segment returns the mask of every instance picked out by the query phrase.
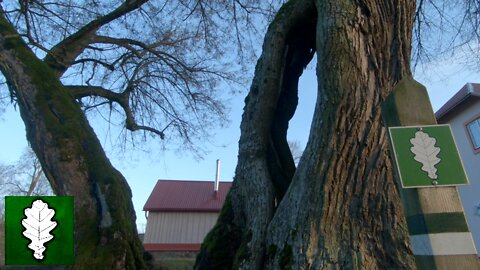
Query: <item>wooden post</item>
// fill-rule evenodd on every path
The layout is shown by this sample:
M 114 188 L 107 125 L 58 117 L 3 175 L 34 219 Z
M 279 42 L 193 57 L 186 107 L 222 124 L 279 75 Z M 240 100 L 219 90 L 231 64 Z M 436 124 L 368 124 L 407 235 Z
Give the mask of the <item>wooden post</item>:
M 411 247 L 416 260 L 417 269 L 467 269 L 480 270 L 480 262 L 464 213 L 463 207 L 456 187 L 435 187 L 402 189 L 398 173 L 396 177 L 409 230 Z M 387 127 L 400 126 L 431 125 L 437 124 L 429 98 L 425 87 L 412 79 L 408 78 L 400 81 L 384 103 L 382 109 L 384 123 Z M 393 151 L 390 151 L 393 157 Z

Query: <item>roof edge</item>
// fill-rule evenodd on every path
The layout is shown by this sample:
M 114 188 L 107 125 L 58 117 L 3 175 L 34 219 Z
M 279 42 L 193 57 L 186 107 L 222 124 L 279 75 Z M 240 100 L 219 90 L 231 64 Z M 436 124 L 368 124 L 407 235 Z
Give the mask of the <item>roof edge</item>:
M 221 207 L 220 209 L 214 208 L 207 209 L 191 208 L 170 208 L 166 209 L 160 208 L 151 208 L 145 209 L 144 207 L 143 211 L 156 212 L 162 212 L 169 213 L 173 212 L 192 213 L 196 213 L 200 212 L 207 213 L 218 213 L 221 211 Z
M 450 98 L 435 114 L 437 121 L 439 121 L 448 114 L 454 109 L 461 104 L 468 100 L 471 96 L 480 97 L 480 84 L 474 83 L 466 83 L 463 87 Z
M 201 182 L 199 183 L 205 182 L 209 182 L 211 183 L 216 181 L 214 180 L 184 180 L 166 179 L 157 179 L 157 183 L 158 181 L 173 182 L 181 182 L 196 183 Z M 218 182 L 223 183 L 233 183 L 233 180 L 221 180 Z

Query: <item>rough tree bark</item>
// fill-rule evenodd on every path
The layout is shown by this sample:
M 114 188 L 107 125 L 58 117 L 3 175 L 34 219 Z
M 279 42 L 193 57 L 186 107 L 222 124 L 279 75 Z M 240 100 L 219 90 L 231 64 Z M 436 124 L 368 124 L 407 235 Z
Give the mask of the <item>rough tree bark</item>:
M 87 120 L 72 96 L 61 83 L 55 71 L 35 56 L 22 39 L 4 17 L 0 12 L 0 69 L 5 76 L 9 87 L 16 98 L 17 104 L 26 127 L 27 138 L 40 161 L 54 192 L 58 195 L 73 195 L 75 203 L 76 230 L 75 241 L 75 269 L 143 269 L 141 244 L 138 238 L 135 223 L 135 215 L 131 199 L 131 192 L 123 176 L 111 165 Z
M 293 0 L 285 4 L 269 27 L 249 94 L 246 98 L 239 145 L 239 156 L 233 185 L 217 224 L 204 241 L 196 263 L 196 269 L 411 269 L 416 267 L 408 242 L 408 233 L 393 175 L 393 166 L 388 154 L 387 132 L 383 126 L 380 104 L 402 78 L 411 76 L 410 66 L 411 37 L 416 1 L 404 0 L 398 1 L 363 0 L 359 1 Z M 295 111 L 298 79 L 305 64 L 310 61 L 312 50 L 317 52 L 318 96 L 308 143 L 297 168 L 292 171 L 287 161 L 291 159 L 291 153 L 283 148 L 291 110 Z

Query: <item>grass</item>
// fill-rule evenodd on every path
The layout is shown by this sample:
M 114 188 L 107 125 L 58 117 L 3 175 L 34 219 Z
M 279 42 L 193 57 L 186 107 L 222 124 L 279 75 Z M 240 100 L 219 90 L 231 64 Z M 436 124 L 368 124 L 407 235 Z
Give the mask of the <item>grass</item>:
M 163 270 L 189 270 L 193 269 L 194 264 L 195 260 L 194 258 L 177 258 L 173 259 L 164 259 L 156 261 L 153 263 L 153 267 L 150 269 Z

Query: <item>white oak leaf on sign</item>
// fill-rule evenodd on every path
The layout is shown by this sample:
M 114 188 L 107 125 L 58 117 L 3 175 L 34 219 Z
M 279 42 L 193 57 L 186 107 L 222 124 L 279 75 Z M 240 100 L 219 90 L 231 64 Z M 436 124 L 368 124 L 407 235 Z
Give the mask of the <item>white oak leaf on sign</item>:
M 410 143 L 414 146 L 409 149 L 415 155 L 414 159 L 422 164 L 422 168 L 421 169 L 427 173 L 429 178 L 434 180 L 438 178 L 436 165 L 442 160 L 437 156 L 440 151 L 440 148 L 435 146 L 436 139 L 431 137 L 426 133 L 420 130 L 415 133 L 415 138 L 410 139 Z
M 55 214 L 55 210 L 48 207 L 48 204 L 43 201 L 39 199 L 33 202 L 31 208 L 26 208 L 24 211 L 26 218 L 22 220 L 22 225 L 25 229 L 22 234 L 31 241 L 27 248 L 31 249 L 34 252 L 33 255 L 35 259 L 40 260 L 44 258 L 43 252 L 47 249 L 44 245 L 46 242 L 50 241 L 55 237 L 49 233 L 57 226 L 57 222 L 51 220 Z

